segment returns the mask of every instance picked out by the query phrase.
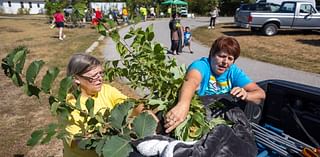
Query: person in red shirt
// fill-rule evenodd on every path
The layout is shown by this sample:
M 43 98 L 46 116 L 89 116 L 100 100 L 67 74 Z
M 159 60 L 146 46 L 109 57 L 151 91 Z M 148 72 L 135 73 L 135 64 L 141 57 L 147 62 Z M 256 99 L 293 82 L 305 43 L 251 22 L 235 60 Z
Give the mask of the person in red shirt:
M 59 30 L 59 40 L 63 40 L 66 37 L 63 32 L 65 18 L 63 14 L 62 14 L 60 10 L 57 10 L 55 14 L 53 16 L 53 22 L 51 23 L 55 23 L 56 26 Z
M 93 9 L 94 15 L 93 20 L 92 18 L 92 23 L 95 27 L 103 17 L 102 12 L 101 13 L 100 8 L 95 8 L 97 9 Z
M 95 17 L 100 21 L 102 18 L 102 11 L 101 13 L 100 8 L 97 8 L 95 12 Z

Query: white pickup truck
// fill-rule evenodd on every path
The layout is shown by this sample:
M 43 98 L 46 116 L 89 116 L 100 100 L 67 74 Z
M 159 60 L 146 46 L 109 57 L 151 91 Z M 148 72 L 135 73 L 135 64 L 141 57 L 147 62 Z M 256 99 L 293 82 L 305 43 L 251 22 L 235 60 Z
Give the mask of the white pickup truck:
M 249 28 L 253 31 L 262 31 L 263 34 L 270 36 L 277 34 L 278 29 L 299 29 L 303 30 L 306 29 L 311 30 L 315 30 L 320 29 L 320 14 L 315 8 L 313 3 L 302 1 L 284 1 L 278 10 L 274 12 L 261 12 L 247 11 L 243 10 L 238 12 L 237 18 L 236 25 L 240 26 L 244 28 Z

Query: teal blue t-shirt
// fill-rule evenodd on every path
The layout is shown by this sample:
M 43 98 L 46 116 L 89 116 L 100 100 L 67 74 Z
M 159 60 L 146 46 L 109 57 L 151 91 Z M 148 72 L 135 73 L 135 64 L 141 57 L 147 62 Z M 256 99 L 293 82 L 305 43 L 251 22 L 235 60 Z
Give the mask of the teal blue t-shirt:
M 210 95 L 229 93 L 233 87 L 243 87 L 252 82 L 252 80 L 238 67 L 234 64 L 231 65 L 223 74 L 219 75 L 217 75 L 211 71 L 211 67 L 210 65 L 209 58 L 204 57 L 200 59 L 195 61 L 188 67 L 188 71 L 194 69 L 200 72 L 202 77 L 202 81 L 201 82 L 200 87 L 197 92 L 199 96 Z

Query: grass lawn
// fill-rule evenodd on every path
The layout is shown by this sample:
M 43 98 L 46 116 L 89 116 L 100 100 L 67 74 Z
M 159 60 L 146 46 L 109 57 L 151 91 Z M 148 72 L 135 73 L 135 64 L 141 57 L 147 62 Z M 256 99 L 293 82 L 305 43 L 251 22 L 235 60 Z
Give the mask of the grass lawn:
M 237 28 L 234 24 L 220 24 L 214 29 L 208 30 L 207 27 L 200 27 L 192 30 L 193 36 L 199 41 L 210 47 L 215 39 L 222 35 L 226 35 L 233 36 L 239 41 L 241 48 L 241 56 L 243 56 L 254 59 L 275 64 L 292 68 L 309 72 L 316 73 L 320 74 L 320 32 L 301 31 L 285 30 L 280 30 L 278 35 L 273 36 L 269 37 L 264 35 L 254 34 L 248 29 Z

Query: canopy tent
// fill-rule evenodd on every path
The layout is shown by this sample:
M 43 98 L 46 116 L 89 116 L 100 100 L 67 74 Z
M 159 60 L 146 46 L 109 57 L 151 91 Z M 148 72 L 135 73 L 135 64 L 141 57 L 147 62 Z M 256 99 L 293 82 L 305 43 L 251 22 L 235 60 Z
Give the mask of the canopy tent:
M 188 5 L 188 3 L 184 1 L 178 0 L 168 0 L 166 1 L 161 3 L 161 4 L 166 5 Z
M 188 3 L 184 1 L 180 0 L 167 0 L 163 2 L 160 4 L 165 5 L 171 5 L 171 9 L 174 4 L 174 6 L 181 5 L 188 5 Z M 177 12 L 177 7 L 175 7 L 176 10 L 175 11 Z M 170 15 L 171 17 L 171 14 Z

